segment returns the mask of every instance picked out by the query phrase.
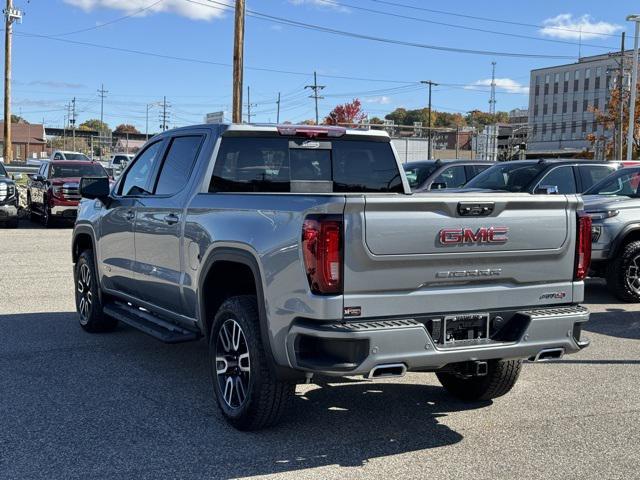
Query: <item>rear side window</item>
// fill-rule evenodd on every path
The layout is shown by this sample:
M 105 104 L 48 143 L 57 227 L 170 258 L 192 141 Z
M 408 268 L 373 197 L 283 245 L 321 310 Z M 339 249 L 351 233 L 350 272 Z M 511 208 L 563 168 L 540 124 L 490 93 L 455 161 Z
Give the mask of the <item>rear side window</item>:
M 155 191 L 156 195 L 172 195 L 183 189 L 187 183 L 196 160 L 204 137 L 199 135 L 197 136 L 185 136 L 172 139 L 171 143 L 165 158 Z
M 553 168 L 539 183 L 539 187 L 546 186 L 556 186 L 559 194 L 574 194 L 577 190 L 572 166 L 561 167 Z
M 578 168 L 579 173 L 582 183 L 582 190 L 585 191 L 595 184 L 602 180 L 615 171 L 615 168 L 606 166 L 584 165 L 579 165 Z
M 403 192 L 402 180 L 390 144 L 386 142 L 340 140 L 322 141 L 281 138 L 228 137 L 223 139 L 214 169 L 209 191 L 228 192 L 292 192 L 291 182 L 307 182 L 304 188 L 297 187 L 293 191 L 354 192 Z M 328 187 L 314 189 L 312 181 Z

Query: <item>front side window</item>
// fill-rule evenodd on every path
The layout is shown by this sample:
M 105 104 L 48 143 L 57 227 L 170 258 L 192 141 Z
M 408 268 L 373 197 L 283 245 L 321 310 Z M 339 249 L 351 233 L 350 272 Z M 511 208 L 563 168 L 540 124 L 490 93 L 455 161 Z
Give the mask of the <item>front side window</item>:
M 525 191 L 531 182 L 546 168 L 544 164 L 534 163 L 518 163 L 512 162 L 493 166 L 469 181 L 464 188 L 472 188 L 494 190 L 499 190 L 513 192 L 520 192 Z
M 0 177 L 8 177 L 8 175 L 4 167 L 0 162 Z
M 625 171 L 623 170 L 605 180 L 602 181 L 585 192 L 585 194 L 592 195 L 615 195 L 633 197 L 638 197 L 639 195 L 638 189 L 640 185 L 640 170 L 635 169 L 631 171 Z
M 272 138 L 228 137 L 223 139 L 216 162 L 210 188 L 211 192 L 286 192 L 295 191 L 299 182 L 307 182 L 303 188 L 308 190 L 311 181 L 322 183 L 324 192 L 403 192 L 402 180 L 389 142 L 342 140 L 321 141 L 276 137 Z
M 539 182 L 538 186 L 556 186 L 559 194 L 575 194 L 577 189 L 572 166 L 565 166 L 563 167 L 558 167 L 553 169 Z
M 155 193 L 159 195 L 172 195 L 177 193 L 185 187 L 188 181 L 196 161 L 204 136 L 198 135 L 196 136 L 187 136 L 174 138 L 171 142 L 163 164 L 156 188 Z
M 153 172 L 155 166 L 160 159 L 161 149 L 163 142 L 159 141 L 149 146 L 135 161 L 135 162 L 127 172 L 119 189 L 119 194 L 124 195 L 137 195 L 145 193 L 149 193 L 149 185 L 150 177 Z
M 463 186 L 466 182 L 466 176 L 464 166 L 459 165 L 449 167 L 442 171 L 436 178 L 433 183 L 435 184 L 439 184 L 445 188 L 458 188 Z

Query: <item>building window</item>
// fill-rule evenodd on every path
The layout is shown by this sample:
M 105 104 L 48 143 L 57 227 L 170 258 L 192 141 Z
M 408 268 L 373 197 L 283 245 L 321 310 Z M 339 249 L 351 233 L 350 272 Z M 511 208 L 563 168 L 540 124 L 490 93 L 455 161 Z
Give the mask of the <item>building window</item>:
M 577 102 L 578 104 L 577 100 L 573 100 L 572 108 L 572 112 L 575 113 L 577 113 Z
M 538 104 L 535 104 L 534 107 L 534 117 L 537 117 L 539 112 L 539 108 Z
M 597 132 L 597 130 L 598 126 L 596 121 L 593 121 L 592 124 L 592 132 Z
M 557 72 L 554 76 L 554 86 L 553 90 L 554 94 L 556 94 L 558 93 L 559 83 L 560 74 L 558 73 Z
M 548 111 L 548 104 L 545 103 L 543 106 L 543 115 L 547 115 Z
M 587 112 L 588 110 L 588 101 L 589 100 L 585 99 L 583 101 L 583 112 Z
M 572 134 L 575 134 L 576 132 L 576 122 L 574 121 L 572 122 L 571 123 L 571 130 Z
M 566 130 L 566 123 L 564 120 L 561 124 L 561 133 L 564 134 L 565 134 Z
M 554 102 L 552 108 L 552 113 L 555 114 L 557 113 L 557 102 Z
M 544 93 L 545 95 L 549 94 L 549 84 L 550 78 L 549 74 L 546 74 L 545 76 L 545 80 Z
M 589 90 L 589 86 L 591 69 L 590 70 L 589 68 L 585 70 L 584 89 L 585 91 Z
M 587 127 L 587 122 L 588 121 L 584 120 L 582 121 L 582 125 L 581 129 L 582 133 L 586 133 Z
M 600 102 L 600 101 L 599 97 L 595 97 L 593 106 L 595 110 L 599 110 Z
M 545 134 L 546 136 L 547 126 L 544 122 L 542 125 L 542 133 L 543 137 Z
M 556 124 L 557 123 L 553 122 L 551 124 L 551 132 L 552 136 L 555 136 L 556 132 Z
M 566 93 L 568 92 L 569 78 L 570 75 L 568 71 L 564 73 L 564 85 L 563 89 L 564 93 Z
M 567 113 L 567 101 L 563 101 L 562 108 L 562 112 L 563 114 Z
M 596 70 L 596 76 L 594 82 L 594 87 L 597 91 L 600 87 L 600 84 L 601 80 L 600 80 L 602 73 L 602 67 L 597 67 Z
M 538 130 L 538 125 L 536 124 L 534 124 L 533 129 L 533 135 L 534 137 L 537 136 Z
M 574 84 L 573 89 L 575 93 L 576 90 L 577 92 L 579 88 L 580 70 L 576 70 L 574 73 Z
M 535 87 L 535 95 L 536 97 L 539 96 L 540 88 L 539 84 L 536 84 Z

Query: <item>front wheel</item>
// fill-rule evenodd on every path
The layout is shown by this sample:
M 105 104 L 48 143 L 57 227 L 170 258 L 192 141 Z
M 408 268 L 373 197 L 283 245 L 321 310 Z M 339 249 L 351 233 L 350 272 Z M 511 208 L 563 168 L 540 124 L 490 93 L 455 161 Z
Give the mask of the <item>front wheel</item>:
M 210 367 L 215 396 L 220 410 L 230 424 L 240 430 L 256 430 L 274 425 L 279 421 L 295 391 L 295 384 L 278 380 L 270 368 L 260 334 L 258 308 L 255 296 L 236 296 L 225 301 L 218 311 L 212 325 L 209 341 Z
M 610 292 L 619 299 L 626 302 L 640 302 L 640 241 L 635 241 L 627 244 L 619 255 L 608 265 L 606 278 L 607 286 Z
M 440 372 L 436 373 L 438 379 L 446 390 L 454 396 L 462 400 L 469 401 L 484 401 L 493 399 L 504 395 L 510 391 L 516 383 L 520 373 L 522 365 L 522 360 L 492 360 L 488 362 L 488 371 L 486 376 L 478 376 L 466 377 L 450 373 Z
M 104 314 L 97 279 L 98 277 L 93 258 L 93 252 L 90 250 L 85 250 L 80 255 L 75 267 L 74 277 L 75 281 L 75 288 L 76 306 L 81 327 L 85 330 L 92 333 L 110 331 L 114 329 L 117 325 L 118 321 Z

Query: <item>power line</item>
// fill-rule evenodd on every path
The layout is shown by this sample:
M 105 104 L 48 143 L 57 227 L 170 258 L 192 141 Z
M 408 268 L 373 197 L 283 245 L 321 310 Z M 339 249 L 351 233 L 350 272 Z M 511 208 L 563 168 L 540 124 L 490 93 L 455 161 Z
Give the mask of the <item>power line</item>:
M 317 80 L 317 75 L 314 70 L 314 81 L 313 85 L 309 85 L 305 86 L 305 89 L 311 89 L 314 93 L 308 97 L 314 99 L 315 103 L 315 112 L 316 124 L 319 124 L 318 100 L 325 98 L 318 93 L 325 88 L 325 85 L 318 85 Z
M 94 30 L 105 27 L 124 20 L 131 18 L 151 9 L 164 1 L 165 0 L 157 0 L 157 1 L 145 7 L 139 9 L 131 13 L 94 26 L 68 32 L 57 34 L 53 34 L 50 36 L 64 36 L 76 34 Z
M 270 15 L 247 9 L 247 15 L 253 18 L 268 20 L 272 22 L 300 28 L 309 29 L 337 35 L 389 44 L 419 48 L 440 51 L 481 55 L 522 58 L 570 59 L 574 59 L 574 56 L 558 55 L 534 54 L 515 52 L 506 52 L 468 49 L 444 46 L 432 45 L 393 39 L 358 33 L 345 31 Z M 212 5 L 208 5 L 211 8 L 228 11 L 234 10 L 232 6 L 213 0 L 207 0 L 211 3 L 215 3 L 226 8 L 216 7 Z M 208 4 L 194 0 L 185 0 L 191 3 L 207 6 Z
M 466 30 L 505 36 L 555 43 L 571 45 L 578 45 L 578 43 L 570 41 L 544 38 L 527 35 L 505 32 L 483 29 L 479 28 L 441 22 L 394 13 L 387 11 L 378 10 L 360 6 L 356 6 L 352 4 L 341 3 L 334 0 L 318 0 L 328 5 L 340 6 L 357 10 L 388 16 L 426 23 L 454 28 Z M 588 47 L 610 50 L 610 47 L 601 45 L 595 45 L 581 44 Z
M 392 6 L 433 13 L 483 21 L 535 28 L 540 29 L 547 28 L 555 30 L 572 32 L 576 33 L 580 33 L 580 32 L 589 34 L 613 37 L 620 37 L 620 34 L 612 34 L 597 32 L 592 32 L 581 30 L 571 29 L 564 27 L 558 27 L 541 25 L 512 21 L 471 15 L 422 7 L 394 2 L 387 0 L 370 0 L 368 1 Z

